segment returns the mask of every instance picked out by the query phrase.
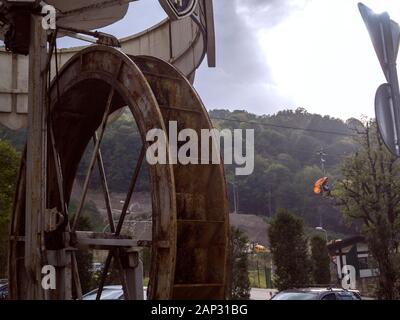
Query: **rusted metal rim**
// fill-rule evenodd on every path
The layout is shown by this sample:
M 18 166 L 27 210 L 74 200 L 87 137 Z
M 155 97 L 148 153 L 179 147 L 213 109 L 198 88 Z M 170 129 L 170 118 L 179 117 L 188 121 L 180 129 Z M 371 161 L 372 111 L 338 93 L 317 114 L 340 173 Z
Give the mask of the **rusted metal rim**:
M 135 119 L 143 142 L 148 131 L 155 128 L 166 130 L 166 121 L 178 121 L 178 127 L 191 128 L 197 131 L 212 128 L 211 123 L 199 98 L 185 77 L 169 64 L 150 57 L 129 57 L 117 50 L 101 46 L 92 46 L 78 53 L 60 71 L 58 83 L 53 83 L 50 93 L 52 103 L 51 108 L 56 148 L 59 153 L 64 181 L 64 197 L 68 203 L 79 163 L 89 142 L 101 123 L 110 90 L 115 90 L 110 113 L 128 105 Z M 152 190 L 153 224 L 152 262 L 149 290 L 149 299 L 223 299 L 226 293 L 228 238 L 228 211 L 223 165 L 159 165 L 149 166 Z M 25 282 L 24 255 L 24 238 L 25 194 L 25 167 L 23 161 L 18 187 L 12 222 L 10 258 L 10 288 L 12 299 L 23 299 Z M 48 181 L 48 208 L 58 207 L 61 211 L 54 162 L 49 157 Z
M 177 210 L 177 253 L 173 295 L 173 299 L 223 299 L 227 297 L 228 271 L 229 215 L 224 168 L 222 164 L 198 165 L 194 164 L 184 165 L 178 164 L 174 166 L 174 174 Z M 213 129 L 212 123 L 200 98 L 188 80 L 172 65 L 155 57 L 141 56 L 131 56 L 132 60 L 137 64 L 147 79 L 159 104 L 165 123 L 176 121 L 179 129 L 194 129 L 200 138 L 202 129 Z M 216 148 L 214 143 L 209 149 Z

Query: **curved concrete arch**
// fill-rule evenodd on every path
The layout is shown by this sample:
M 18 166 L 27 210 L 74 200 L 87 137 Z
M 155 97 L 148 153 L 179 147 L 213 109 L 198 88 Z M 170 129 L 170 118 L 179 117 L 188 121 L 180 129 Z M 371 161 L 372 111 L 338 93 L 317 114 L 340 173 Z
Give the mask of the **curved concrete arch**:
M 174 21 L 167 19 L 148 29 L 135 35 L 121 39 L 121 50 L 128 55 L 144 55 L 157 57 L 171 63 L 193 82 L 196 70 L 200 65 L 207 53 L 209 67 L 215 67 L 215 40 L 213 14 L 213 0 L 200 0 L 199 5 L 192 17 Z M 12 54 L 0 48 L 0 72 L 2 76 L 0 80 L 0 124 L 14 130 L 26 127 L 28 106 L 28 57 Z M 77 47 L 59 50 L 58 59 L 58 65 L 62 66 L 75 54 L 87 47 Z M 52 65 L 52 77 L 55 77 L 55 59 L 53 56 Z

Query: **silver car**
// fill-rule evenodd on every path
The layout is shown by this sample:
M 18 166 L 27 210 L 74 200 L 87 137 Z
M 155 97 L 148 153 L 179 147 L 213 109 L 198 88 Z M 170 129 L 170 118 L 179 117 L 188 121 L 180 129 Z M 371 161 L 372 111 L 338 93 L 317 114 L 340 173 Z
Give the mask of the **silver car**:
M 301 289 L 295 289 L 282 291 L 277 294 L 273 296 L 271 300 L 361 300 L 360 292 L 353 290 L 348 290 L 337 288 L 303 288 Z
M 100 300 L 124 300 L 124 293 L 121 285 L 114 285 L 110 286 L 106 286 L 104 287 L 101 295 Z M 97 293 L 98 289 L 96 289 L 86 294 L 82 297 L 82 300 L 96 300 Z M 147 293 L 147 289 L 145 286 L 143 289 L 144 294 L 144 298 L 146 301 Z

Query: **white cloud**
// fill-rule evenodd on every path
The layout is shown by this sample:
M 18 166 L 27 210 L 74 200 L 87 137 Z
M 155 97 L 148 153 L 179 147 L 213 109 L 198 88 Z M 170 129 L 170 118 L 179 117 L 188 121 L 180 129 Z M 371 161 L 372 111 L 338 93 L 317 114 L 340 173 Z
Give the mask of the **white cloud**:
M 357 0 L 214 0 L 217 38 L 217 69 L 209 69 L 203 64 L 197 74 L 195 85 L 208 108 L 244 109 L 259 114 L 273 113 L 286 108 L 305 107 L 311 112 L 327 114 L 345 119 L 349 117 L 359 117 L 362 113 L 372 117 L 374 113 L 374 97 L 377 87 L 385 81 L 366 29 L 357 8 Z M 143 0 L 132 4 L 125 19 L 104 30 L 121 37 L 140 31 L 156 23 L 166 16 L 157 2 Z M 366 0 L 363 2 L 378 12 L 388 10 L 396 21 L 400 21 L 400 1 L 388 0 Z M 65 46 L 74 44 L 63 40 Z
M 212 107 L 243 108 L 259 114 L 272 113 L 280 109 L 299 106 L 307 108 L 311 112 L 326 114 L 344 119 L 365 115 L 374 117 L 374 98 L 377 87 L 385 81 L 366 29 L 359 13 L 356 0 L 268 0 L 256 0 L 240 1 L 236 0 L 231 2 L 236 5 L 235 9 L 236 17 L 231 13 L 230 19 L 236 19 L 237 23 L 228 27 L 221 26 L 222 19 L 216 19 L 220 32 L 229 32 L 238 44 L 233 49 L 225 38 L 218 37 L 220 54 L 217 71 L 201 70 L 196 84 L 205 100 L 207 105 Z M 400 21 L 400 2 L 389 0 L 368 0 L 364 2 L 378 12 L 387 10 L 392 14 L 392 18 Z M 224 12 L 224 8 L 216 7 Z
M 272 73 L 272 78 L 288 97 L 292 98 L 295 103 L 305 107 L 311 112 L 326 114 L 345 119 L 351 117 L 359 117 L 363 114 L 374 117 L 374 98 L 377 87 L 385 81 L 366 29 L 357 8 L 357 0 L 311 0 L 302 11 L 297 11 L 279 25 L 273 28 L 264 28 L 259 31 L 259 41 Z M 400 12 L 400 4 L 387 1 L 371 1 L 367 4 L 375 8 L 374 4 L 379 3 L 378 9 L 387 8 L 394 12 Z M 383 2 L 391 6 L 383 6 Z

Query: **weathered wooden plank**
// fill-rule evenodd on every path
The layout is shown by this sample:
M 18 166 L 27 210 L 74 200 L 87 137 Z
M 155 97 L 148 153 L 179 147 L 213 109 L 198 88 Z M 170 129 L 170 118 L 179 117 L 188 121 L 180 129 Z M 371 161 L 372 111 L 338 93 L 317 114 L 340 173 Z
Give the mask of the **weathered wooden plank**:
M 44 229 L 44 221 L 43 216 L 46 210 L 46 199 L 47 135 L 45 104 L 46 88 L 46 80 L 44 72 L 46 65 L 46 46 L 47 44 L 46 33 L 41 24 L 41 17 L 32 15 L 31 22 L 31 34 L 29 80 L 29 105 L 27 143 L 26 199 L 25 220 L 25 229 L 26 233 L 25 250 L 25 265 L 28 276 L 28 286 L 27 299 L 37 299 L 43 297 L 41 285 L 41 256 L 42 240 Z

